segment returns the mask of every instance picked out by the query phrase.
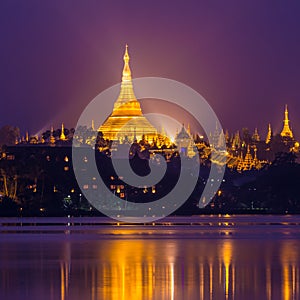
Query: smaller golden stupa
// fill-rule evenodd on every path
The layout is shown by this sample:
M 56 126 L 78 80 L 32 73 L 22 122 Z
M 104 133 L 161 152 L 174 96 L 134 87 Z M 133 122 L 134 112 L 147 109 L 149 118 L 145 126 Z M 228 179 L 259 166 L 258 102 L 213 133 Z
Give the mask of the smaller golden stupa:
M 154 127 L 143 114 L 139 103 L 134 93 L 130 68 L 129 63 L 128 45 L 126 45 L 125 53 L 123 59 L 124 59 L 124 63 L 120 93 L 115 103 L 111 114 L 99 128 L 98 131 L 102 132 L 105 139 L 121 141 L 126 140 L 130 142 L 141 140 L 143 136 L 147 136 L 148 140 L 157 137 L 157 131 Z
M 284 124 L 283 128 L 281 132 L 281 136 L 284 138 L 289 138 L 293 139 L 293 133 L 291 129 L 290 128 L 289 123 L 288 112 L 288 108 L 286 104 L 285 111 Z

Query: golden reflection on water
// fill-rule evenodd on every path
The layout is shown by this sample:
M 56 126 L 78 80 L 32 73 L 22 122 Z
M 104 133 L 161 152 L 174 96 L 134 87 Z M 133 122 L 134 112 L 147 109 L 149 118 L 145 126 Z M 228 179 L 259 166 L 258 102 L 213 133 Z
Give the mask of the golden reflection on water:
M 60 298 L 61 300 L 65 300 L 66 299 L 68 295 L 69 283 L 69 279 L 71 264 L 71 248 L 70 243 L 64 243 L 63 245 L 62 254 L 62 258 L 60 262 L 60 293 L 61 297 Z
M 109 299 L 114 300 L 139 299 L 242 299 L 280 299 L 287 300 L 299 298 L 299 255 L 296 248 L 291 246 L 289 241 L 285 241 L 279 250 L 276 245 L 268 244 L 263 247 L 259 244 L 227 239 L 229 240 L 188 240 L 184 241 L 168 240 L 139 240 L 107 241 L 94 250 L 97 254 L 95 264 L 92 268 L 88 265 L 84 266 L 86 273 L 92 272 L 90 277 L 91 299 Z M 278 259 L 279 266 L 275 267 L 276 262 L 270 260 L 271 256 Z M 265 261 L 258 257 L 262 254 L 269 258 Z M 281 290 L 277 291 L 277 286 L 281 281 Z M 68 287 L 64 287 L 61 291 L 67 291 Z M 62 283 L 69 282 L 63 279 Z M 262 246 L 266 243 L 262 241 Z M 281 273 L 277 270 L 281 269 Z
M 295 248 L 293 242 L 289 244 L 283 244 L 281 250 L 281 262 L 283 266 L 282 271 L 282 292 L 284 300 L 299 299 L 299 279 L 300 281 L 299 274 L 299 248 L 298 250 Z
M 222 257 L 222 261 L 225 269 L 225 299 L 228 299 L 229 291 L 229 285 L 232 279 L 231 277 L 230 279 L 230 270 L 232 255 L 232 242 L 229 240 L 225 240 L 222 247 L 221 253 Z
M 269 263 L 266 268 L 266 292 L 267 300 L 271 300 L 272 298 L 272 288 L 271 281 L 272 283 L 271 271 L 271 267 Z
M 43 299 L 95 299 L 115 300 L 156 299 L 162 300 L 167 299 L 225 299 L 229 300 L 234 299 L 274 299 L 291 300 L 300 298 L 299 288 L 300 242 L 296 240 L 271 240 L 207 239 L 116 239 L 108 239 L 79 242 L 64 241 L 58 246 L 51 248 L 41 247 L 35 255 L 26 257 L 26 271 L 33 275 L 32 280 L 26 278 L 23 288 L 35 295 L 42 291 L 49 290 L 48 298 L 43 295 Z M 20 257 L 8 247 L 0 252 L 0 265 L 2 266 L 0 274 L 0 293 L 7 289 L 12 291 L 20 278 L 24 281 L 22 270 L 11 268 L 2 262 L 9 260 L 15 261 Z M 51 251 L 51 268 L 46 269 L 48 252 Z M 32 296 L 27 299 L 36 299 Z M 43 260 L 36 259 L 40 256 Z

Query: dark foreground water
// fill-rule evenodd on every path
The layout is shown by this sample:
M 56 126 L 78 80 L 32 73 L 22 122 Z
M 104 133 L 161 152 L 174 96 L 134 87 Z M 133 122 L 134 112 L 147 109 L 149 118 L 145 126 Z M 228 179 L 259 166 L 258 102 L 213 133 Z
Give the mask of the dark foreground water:
M 233 217 L 217 217 L 174 218 L 148 225 L 124 225 L 105 219 L 94 218 L 86 219 L 0 219 L 0 299 L 81 299 L 113 299 L 117 300 L 128 299 L 132 300 L 141 299 L 244 299 L 300 299 L 300 218 L 295 216 Z

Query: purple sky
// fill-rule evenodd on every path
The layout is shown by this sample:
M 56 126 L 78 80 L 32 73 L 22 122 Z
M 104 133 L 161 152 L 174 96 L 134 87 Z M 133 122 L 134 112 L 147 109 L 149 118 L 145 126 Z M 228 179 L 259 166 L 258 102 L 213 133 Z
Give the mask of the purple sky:
M 233 131 L 243 127 L 253 130 L 256 125 L 264 135 L 270 121 L 275 131 L 281 130 L 284 105 L 289 104 L 291 124 L 295 131 L 300 133 L 300 39 L 300 1 L 195 1 L 107 1 L 26 1 L 2 0 L 0 4 L 0 62 L 1 112 L 0 125 L 11 124 L 34 133 L 52 124 L 57 127 L 62 120 L 68 128 L 75 125 L 81 111 L 98 93 L 121 80 L 122 58 L 125 43 L 129 44 L 133 77 L 156 76 L 171 78 L 185 83 L 203 95 L 218 115 L 223 127 Z

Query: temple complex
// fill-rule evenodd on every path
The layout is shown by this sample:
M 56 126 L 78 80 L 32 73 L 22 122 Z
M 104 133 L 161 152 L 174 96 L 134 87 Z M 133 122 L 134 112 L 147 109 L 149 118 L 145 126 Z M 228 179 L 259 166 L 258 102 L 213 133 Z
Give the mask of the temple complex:
M 54 131 L 53 127 L 40 135 L 30 135 L 27 131 L 25 137 L 16 137 L 15 144 L 26 145 L 34 144 L 52 146 L 72 146 L 75 140 L 76 146 L 87 145 L 109 155 L 124 144 L 134 144 L 135 148 L 140 150 L 138 154 L 144 153 L 148 157 L 147 151 L 151 154 L 162 153 L 168 160 L 173 156 L 179 154 L 189 158 L 199 155 L 200 162 L 208 165 L 212 162 L 222 165 L 227 164 L 228 169 L 234 169 L 240 172 L 260 169 L 267 164 L 271 164 L 277 153 L 286 152 L 300 153 L 300 144 L 295 139 L 290 124 L 287 105 L 285 106 L 282 132 L 274 133 L 269 123 L 265 140 L 261 137 L 257 127 L 252 133 L 246 128 L 231 134 L 226 130 L 225 135 L 222 129 L 216 124 L 215 132 L 209 134 L 209 138 L 198 132 L 191 133 L 191 129 L 189 125 L 178 130 L 173 142 L 165 133 L 163 126 L 159 132 L 155 128 L 143 114 L 140 104 L 135 95 L 133 85 L 129 60 L 130 60 L 127 44 L 123 58 L 124 62 L 121 85 L 119 95 L 115 102 L 111 113 L 99 128 L 95 128 L 94 120 L 91 120 L 91 126 L 80 126 L 76 129 L 65 129 L 63 122 L 61 128 Z M 190 120 L 179 120 L 188 122 Z M 223 150 L 226 146 L 227 152 Z M 210 140 L 214 142 L 209 144 Z
M 250 151 L 250 145 L 248 145 L 246 154 L 244 158 L 243 157 L 242 152 L 239 160 L 238 158 L 237 169 L 239 172 L 244 171 L 248 171 L 254 169 L 260 169 L 262 166 L 262 162 L 259 161 L 257 157 L 257 149 L 258 148 L 254 147 L 254 159 Z

